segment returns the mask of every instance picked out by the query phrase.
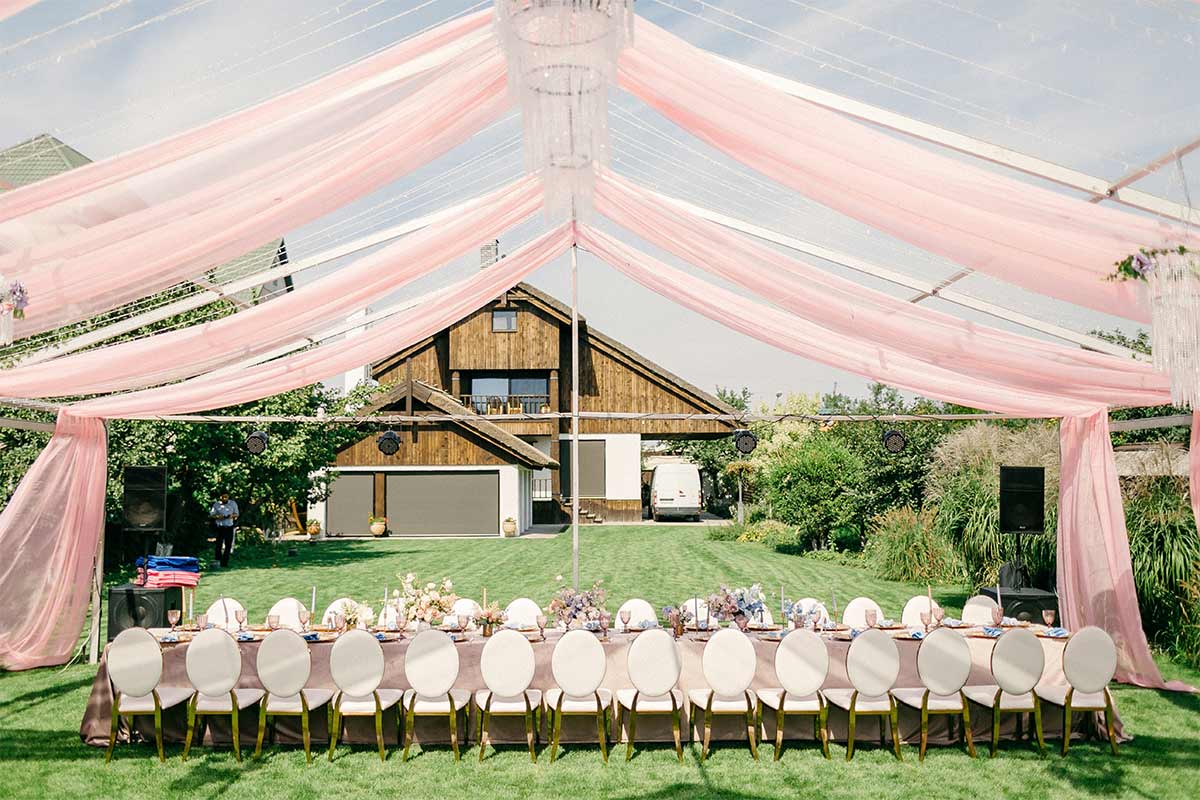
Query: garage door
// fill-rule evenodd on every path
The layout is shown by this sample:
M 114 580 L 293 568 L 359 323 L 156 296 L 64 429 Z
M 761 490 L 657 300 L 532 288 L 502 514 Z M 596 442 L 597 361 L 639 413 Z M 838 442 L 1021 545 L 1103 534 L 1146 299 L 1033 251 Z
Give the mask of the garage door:
M 499 531 L 499 474 L 495 472 L 405 472 L 386 475 L 386 504 L 389 526 L 394 535 L 497 535 Z
M 374 476 L 370 473 L 340 473 L 330 485 L 330 492 L 326 505 L 326 530 L 329 535 L 364 535 L 369 533 L 368 517 L 373 513 Z

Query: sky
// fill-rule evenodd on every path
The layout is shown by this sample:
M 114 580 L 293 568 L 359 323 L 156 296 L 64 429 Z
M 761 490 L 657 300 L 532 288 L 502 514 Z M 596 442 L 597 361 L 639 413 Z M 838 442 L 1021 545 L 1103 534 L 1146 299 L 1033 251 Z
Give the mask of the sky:
M 706 49 L 830 91 L 1112 180 L 1200 135 L 1200 3 L 1181 0 L 637 0 L 637 13 Z M 46 131 L 98 160 L 201 123 L 312 79 L 479 4 L 468 0 L 45 0 L 0 24 L 0 149 Z M 957 267 L 823 208 L 709 149 L 626 94 L 612 93 L 613 167 L 627 176 L 730 215 L 923 278 L 946 277 Z M 761 402 L 789 392 L 864 391 L 865 380 L 773 349 L 673 305 L 585 254 L 580 259 L 581 310 L 591 324 L 703 388 L 748 386 Z M 286 234 L 293 260 L 467 197 L 522 173 L 518 119 L 510 117 L 434 163 L 329 217 Z M 1079 331 L 1132 325 L 974 274 L 957 285 L 963 291 Z M 1177 202 L 1200 201 L 1200 152 L 1136 185 Z M 540 269 L 531 282 L 565 300 L 570 290 L 565 258 Z M 473 255 L 400 292 L 409 296 L 477 270 Z M 503 236 L 501 248 L 510 251 L 545 227 L 539 218 Z M 912 292 L 820 261 L 833 272 L 901 297 Z M 970 319 L 1026 332 L 935 299 L 928 305 Z

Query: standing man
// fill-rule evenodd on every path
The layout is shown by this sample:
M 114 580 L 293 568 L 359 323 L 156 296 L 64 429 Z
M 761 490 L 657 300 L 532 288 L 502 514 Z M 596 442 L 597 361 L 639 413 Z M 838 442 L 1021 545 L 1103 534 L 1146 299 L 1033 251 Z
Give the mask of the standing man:
M 210 510 L 210 517 L 213 521 L 216 540 L 215 553 L 215 560 L 222 567 L 228 566 L 233 544 L 235 522 L 240 514 L 236 501 L 230 499 L 228 492 L 223 491 L 218 501 L 214 502 Z

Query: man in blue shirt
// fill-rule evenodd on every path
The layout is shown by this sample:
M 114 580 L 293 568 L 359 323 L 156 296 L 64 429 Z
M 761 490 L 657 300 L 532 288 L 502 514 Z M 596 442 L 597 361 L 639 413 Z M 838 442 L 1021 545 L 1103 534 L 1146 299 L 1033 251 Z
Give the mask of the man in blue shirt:
M 223 567 L 228 566 L 232 550 L 235 527 L 235 522 L 239 515 L 239 510 L 236 501 L 231 500 L 227 492 L 222 492 L 218 501 L 214 502 L 210 510 L 210 517 L 213 521 L 216 543 L 214 565 L 218 563 Z

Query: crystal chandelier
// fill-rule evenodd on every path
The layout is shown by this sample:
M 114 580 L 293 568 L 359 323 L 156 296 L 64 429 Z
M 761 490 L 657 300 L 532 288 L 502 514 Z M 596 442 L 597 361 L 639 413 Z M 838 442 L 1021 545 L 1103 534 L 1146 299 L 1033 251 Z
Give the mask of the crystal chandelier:
M 1155 367 L 1170 376 L 1172 401 L 1178 406 L 1197 408 L 1200 400 L 1200 254 L 1175 248 L 1156 252 L 1153 258 L 1153 266 L 1145 271 L 1147 300 L 1152 314 L 1152 353 Z
M 591 212 L 595 165 L 609 163 L 608 88 L 616 79 L 617 59 L 622 48 L 633 41 L 633 0 L 496 0 L 497 27 L 508 59 L 510 89 L 516 96 L 522 110 L 526 167 L 530 172 L 540 171 L 543 178 L 546 214 L 549 220 L 586 219 Z

